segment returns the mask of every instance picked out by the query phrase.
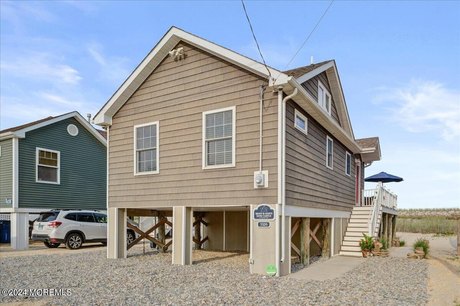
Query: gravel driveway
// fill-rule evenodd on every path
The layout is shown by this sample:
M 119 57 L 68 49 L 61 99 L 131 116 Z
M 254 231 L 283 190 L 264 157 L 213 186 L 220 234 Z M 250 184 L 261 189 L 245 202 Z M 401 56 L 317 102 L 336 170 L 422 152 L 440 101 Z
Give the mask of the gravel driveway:
M 84 253 L 74 253 L 67 251 L 66 255 L 40 255 L 0 258 L 1 289 L 36 288 L 71 288 L 71 296 L 38 298 L 0 297 L 0 303 L 11 302 L 42 302 L 61 305 L 123 305 L 193 304 L 212 305 L 221 304 L 242 305 L 415 305 L 424 305 L 427 300 L 427 262 L 395 258 L 371 258 L 339 279 L 318 282 L 304 281 L 287 278 L 275 278 L 248 274 L 248 254 L 194 251 L 195 264 L 191 266 L 172 266 L 170 254 L 141 254 L 120 260 L 107 260 L 105 249 Z

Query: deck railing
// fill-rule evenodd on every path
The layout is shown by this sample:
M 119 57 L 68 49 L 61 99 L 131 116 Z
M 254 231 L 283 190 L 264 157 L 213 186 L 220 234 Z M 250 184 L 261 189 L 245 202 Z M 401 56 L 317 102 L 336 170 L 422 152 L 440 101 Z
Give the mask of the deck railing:
M 397 195 L 384 187 L 384 186 L 380 184 L 374 189 L 367 189 L 363 190 L 362 206 L 374 206 L 376 200 L 379 200 L 380 204 L 385 207 L 396 209 L 397 207 Z
M 369 206 L 373 208 L 370 212 L 370 219 L 368 233 L 372 236 L 376 236 L 378 231 L 379 224 L 378 223 L 378 219 L 381 213 L 382 207 L 387 207 L 393 209 L 397 209 L 397 195 L 386 189 L 383 184 L 379 184 L 376 189 L 368 189 L 363 191 L 362 206 Z

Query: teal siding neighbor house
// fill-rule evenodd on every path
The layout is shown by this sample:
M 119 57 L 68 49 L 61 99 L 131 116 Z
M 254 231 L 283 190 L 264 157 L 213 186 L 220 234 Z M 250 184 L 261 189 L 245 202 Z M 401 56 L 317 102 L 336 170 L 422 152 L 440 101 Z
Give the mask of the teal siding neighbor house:
M 76 111 L 56 117 L 50 117 L 23 125 L 0 131 L 0 214 L 10 214 L 11 226 L 11 241 L 13 249 L 23 249 L 28 247 L 28 227 L 29 215 L 45 210 L 54 209 L 106 209 L 106 140 L 103 131 L 98 131 Z

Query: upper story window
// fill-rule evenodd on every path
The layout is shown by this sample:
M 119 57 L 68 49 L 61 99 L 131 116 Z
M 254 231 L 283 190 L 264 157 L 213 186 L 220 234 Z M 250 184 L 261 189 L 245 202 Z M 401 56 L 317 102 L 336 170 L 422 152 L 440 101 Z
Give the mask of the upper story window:
M 36 148 L 36 182 L 43 183 L 60 184 L 60 152 L 58 151 L 40 148 Z
M 308 128 L 308 121 L 306 117 L 296 109 L 295 110 L 295 117 L 294 124 L 295 128 L 306 134 L 307 134 Z
M 322 83 L 318 81 L 318 103 L 330 116 L 331 112 L 331 105 L 332 103 L 331 96 L 330 94 Z
M 232 107 L 205 112 L 203 112 L 203 169 L 209 168 L 230 167 L 235 166 L 235 107 Z
M 159 172 L 159 147 L 158 143 L 159 137 L 159 125 L 158 121 L 153 123 L 150 123 L 139 125 L 134 126 L 134 135 L 135 143 L 134 147 L 135 161 L 135 175 L 148 174 L 153 174 Z
M 331 169 L 333 169 L 333 139 L 328 136 L 327 135 L 326 142 L 326 166 Z
M 345 161 L 345 174 L 349 176 L 351 175 L 351 154 L 348 152 L 346 152 Z

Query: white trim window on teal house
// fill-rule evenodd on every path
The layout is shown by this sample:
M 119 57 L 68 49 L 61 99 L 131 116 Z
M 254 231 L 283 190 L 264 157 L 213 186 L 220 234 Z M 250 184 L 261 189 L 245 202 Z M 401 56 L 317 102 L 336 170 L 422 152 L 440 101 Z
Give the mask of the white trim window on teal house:
M 136 125 L 134 127 L 134 175 L 138 175 L 159 174 L 159 121 L 153 122 L 144 124 Z
M 235 167 L 235 140 L 236 106 L 214 110 L 203 112 L 202 116 L 203 132 L 203 169 L 209 169 L 229 167 Z
M 48 149 L 41 148 L 37 147 L 36 150 L 36 183 L 60 184 L 60 151 Z

